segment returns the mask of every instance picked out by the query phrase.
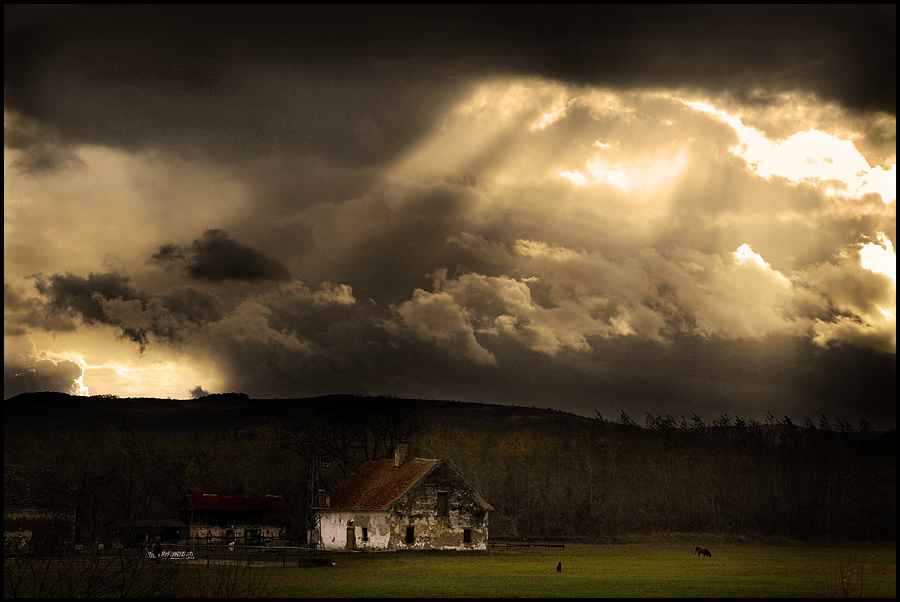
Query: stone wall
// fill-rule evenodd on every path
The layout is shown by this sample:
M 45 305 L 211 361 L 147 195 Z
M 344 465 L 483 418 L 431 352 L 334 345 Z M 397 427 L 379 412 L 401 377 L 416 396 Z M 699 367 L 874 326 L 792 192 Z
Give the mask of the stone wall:
M 488 534 L 488 513 L 477 493 L 453 467 L 444 462 L 395 504 L 391 520 L 391 549 L 486 550 Z M 439 493 L 446 493 L 446 513 L 442 512 L 445 504 L 439 501 Z M 413 543 L 407 543 L 408 527 L 412 527 Z M 469 530 L 469 541 L 465 541 L 465 533 Z

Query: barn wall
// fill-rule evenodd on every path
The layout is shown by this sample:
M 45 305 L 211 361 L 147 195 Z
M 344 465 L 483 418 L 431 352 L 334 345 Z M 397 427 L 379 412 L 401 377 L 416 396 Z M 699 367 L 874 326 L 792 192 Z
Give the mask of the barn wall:
M 389 549 L 391 533 L 390 517 L 387 511 L 322 511 L 321 516 L 321 527 L 322 541 L 325 549 L 334 550 L 341 550 L 346 549 L 348 526 L 354 527 L 355 549 L 377 549 L 384 550 Z M 362 528 L 367 528 L 368 541 L 362 541 Z
M 458 472 L 443 462 L 417 486 L 394 504 L 394 512 L 391 518 L 391 547 L 402 549 L 485 550 L 487 546 L 488 530 L 488 513 L 474 491 Z M 448 516 L 437 516 L 439 492 L 446 492 L 448 501 Z M 414 527 L 414 544 L 406 544 L 406 532 L 408 526 Z M 471 529 L 471 543 L 464 543 L 464 529 Z
M 228 537 L 232 540 L 241 540 L 241 543 L 245 543 L 244 539 L 248 537 L 248 531 L 251 531 L 260 537 L 266 539 L 277 539 L 282 532 L 282 528 L 270 525 L 252 524 L 250 525 L 237 525 L 225 527 L 220 527 L 216 525 L 196 525 L 185 530 L 189 540 L 196 540 L 202 543 L 208 538 L 218 544 L 224 536 L 225 537 L 228 531 L 232 531 Z
M 277 511 L 253 509 L 245 510 L 199 508 L 193 510 L 182 506 L 179 510 L 179 519 L 189 527 L 182 531 L 183 537 L 189 540 L 198 540 L 202 542 L 208 539 L 218 543 L 224 538 L 229 541 L 241 540 L 240 543 L 247 543 L 247 538 L 254 542 L 256 538 L 269 539 L 278 538 L 282 532 L 281 527 L 273 524 L 272 516 Z

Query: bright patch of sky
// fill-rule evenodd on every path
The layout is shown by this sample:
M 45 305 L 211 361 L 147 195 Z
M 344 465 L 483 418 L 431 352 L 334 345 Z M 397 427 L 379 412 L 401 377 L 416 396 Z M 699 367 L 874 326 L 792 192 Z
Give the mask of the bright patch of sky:
M 651 192 L 676 179 L 684 170 L 687 165 L 687 153 L 682 149 L 672 155 L 663 155 L 625 162 L 609 159 L 599 156 L 594 157 L 588 161 L 587 169 L 593 177 L 595 182 L 607 183 L 624 192 L 633 190 L 647 192 Z
M 891 242 L 883 233 L 879 233 L 879 243 L 868 243 L 863 246 L 860 251 L 860 258 L 862 267 L 874 272 L 880 273 L 890 277 L 896 283 L 896 255 Z
M 201 383 L 210 390 L 219 390 L 220 379 L 209 371 L 200 369 L 180 358 L 163 358 L 156 361 L 148 361 L 144 360 L 133 363 L 119 360 L 108 360 L 96 365 L 90 365 L 81 360 L 84 370 L 83 380 L 90 385 L 90 394 L 114 394 L 120 397 L 151 397 L 181 399 L 188 398 L 189 391 Z M 86 385 L 82 394 L 88 395 L 88 389 Z
M 855 146 L 853 141 L 814 129 L 798 132 L 782 140 L 771 140 L 762 132 L 743 123 L 740 117 L 718 109 L 709 103 L 701 101 L 681 101 L 696 110 L 710 115 L 732 127 L 737 135 L 739 142 L 730 149 L 732 153 L 746 160 L 749 167 L 766 180 L 778 175 L 795 183 L 804 182 L 824 187 L 826 194 L 859 197 L 865 194 L 876 193 L 880 195 L 884 203 L 896 202 L 896 163 L 885 169 L 880 166 L 871 166 Z

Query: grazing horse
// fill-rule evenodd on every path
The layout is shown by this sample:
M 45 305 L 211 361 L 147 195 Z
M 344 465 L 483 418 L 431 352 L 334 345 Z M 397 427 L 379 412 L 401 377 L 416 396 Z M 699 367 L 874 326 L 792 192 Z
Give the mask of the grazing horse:
M 695 552 L 698 556 L 699 557 L 711 557 L 711 553 L 707 548 L 699 547 L 699 546 L 695 548 Z

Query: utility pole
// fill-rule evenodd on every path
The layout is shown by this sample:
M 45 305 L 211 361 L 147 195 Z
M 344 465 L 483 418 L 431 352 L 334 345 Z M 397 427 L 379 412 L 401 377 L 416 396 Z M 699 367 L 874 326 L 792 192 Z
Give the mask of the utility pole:
M 307 538 L 311 558 L 320 556 L 324 548 L 321 535 L 321 517 L 319 510 L 328 507 L 330 501 L 321 488 L 319 469 L 327 464 L 321 450 L 318 439 L 304 444 L 310 451 L 309 473 L 307 495 L 307 512 L 306 516 Z

